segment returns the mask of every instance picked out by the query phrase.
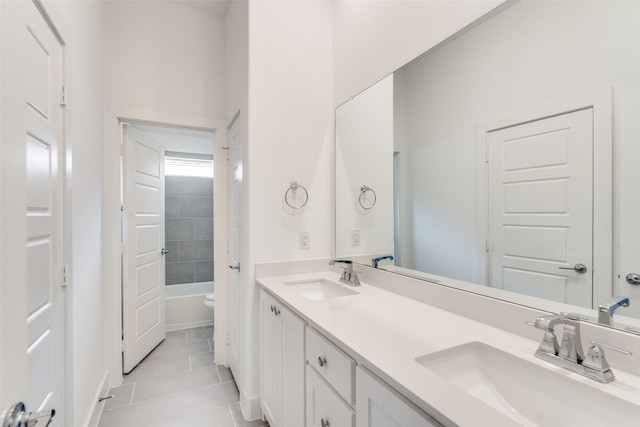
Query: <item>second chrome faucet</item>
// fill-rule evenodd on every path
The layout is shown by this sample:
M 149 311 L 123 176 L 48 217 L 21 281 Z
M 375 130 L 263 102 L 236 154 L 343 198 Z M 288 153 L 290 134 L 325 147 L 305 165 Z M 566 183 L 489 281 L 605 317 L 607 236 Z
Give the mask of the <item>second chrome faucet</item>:
M 577 314 L 561 313 L 559 314 L 539 317 L 533 325 L 537 328 L 545 331 L 543 339 L 534 356 L 556 365 L 603 383 L 614 381 L 615 377 L 605 357 L 604 347 L 631 356 L 631 352 L 612 346 L 592 341 L 591 346 L 586 356 L 584 354 L 580 336 L 580 319 Z M 561 342 L 559 345 L 554 327 L 561 323 L 564 328 Z

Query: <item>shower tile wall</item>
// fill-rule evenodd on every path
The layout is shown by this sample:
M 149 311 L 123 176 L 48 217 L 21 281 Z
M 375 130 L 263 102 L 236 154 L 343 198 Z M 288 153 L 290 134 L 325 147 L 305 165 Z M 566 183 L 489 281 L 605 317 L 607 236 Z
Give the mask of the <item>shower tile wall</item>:
M 165 273 L 166 285 L 189 283 L 208 281 L 213 281 L 213 178 L 207 178 L 172 176 L 166 176 L 165 181 L 165 231 L 166 247 L 169 251 L 166 257 L 166 268 Z

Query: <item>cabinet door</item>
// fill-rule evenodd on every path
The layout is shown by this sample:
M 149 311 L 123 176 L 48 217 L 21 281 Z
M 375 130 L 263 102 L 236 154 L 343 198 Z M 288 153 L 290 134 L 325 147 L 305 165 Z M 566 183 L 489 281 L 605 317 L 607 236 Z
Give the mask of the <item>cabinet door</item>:
M 276 427 L 280 426 L 280 414 L 279 412 L 280 404 L 282 369 L 282 344 L 281 319 L 277 314 L 277 310 L 276 301 L 267 293 L 261 290 L 261 335 L 260 344 L 261 360 L 260 364 L 261 404 L 262 410 L 270 425 Z
M 306 394 L 306 427 L 353 427 L 355 420 L 355 414 L 352 408 L 345 403 L 325 382 L 314 369 L 307 365 L 306 372 L 307 377 Z
M 366 369 L 358 366 L 356 374 L 357 427 L 442 427 L 439 423 L 415 406 L 385 383 L 375 377 Z
M 282 306 L 279 315 L 281 319 L 282 325 L 282 406 L 281 427 L 299 427 L 304 425 L 305 391 L 304 379 L 306 362 L 305 364 L 304 345 L 305 325 L 303 321 Z

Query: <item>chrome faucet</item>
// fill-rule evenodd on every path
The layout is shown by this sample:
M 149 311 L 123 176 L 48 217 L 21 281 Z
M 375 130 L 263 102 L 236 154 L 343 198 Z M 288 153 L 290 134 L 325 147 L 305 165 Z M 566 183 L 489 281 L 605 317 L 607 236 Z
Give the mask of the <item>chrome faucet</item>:
M 592 345 L 585 358 L 580 336 L 580 318 L 578 314 L 564 313 L 539 317 L 535 322 L 530 324 L 545 331 L 543 339 L 534 356 L 556 365 L 603 383 L 614 381 L 615 377 L 605 357 L 603 347 L 631 356 L 631 352 L 612 346 L 592 341 Z M 564 327 L 561 344 L 558 344 L 554 327 L 560 323 Z
M 337 259 L 333 259 L 329 261 L 329 265 L 334 265 L 338 263 L 346 264 L 344 268 L 341 275 L 340 282 L 353 286 L 360 286 L 360 282 L 357 273 L 353 269 L 353 263 L 351 260 Z
M 618 296 L 612 298 L 604 303 L 599 305 L 598 323 L 606 325 L 613 325 L 613 316 L 616 309 L 621 306 L 624 307 L 628 307 L 630 303 L 629 297 L 622 297 Z

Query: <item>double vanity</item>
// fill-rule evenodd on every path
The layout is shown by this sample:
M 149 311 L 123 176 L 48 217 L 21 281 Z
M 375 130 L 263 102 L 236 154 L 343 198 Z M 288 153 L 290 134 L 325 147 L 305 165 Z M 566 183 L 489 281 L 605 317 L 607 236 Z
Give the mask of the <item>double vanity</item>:
M 357 286 L 341 283 L 340 269 L 316 262 L 312 268 L 290 268 L 285 265 L 257 265 L 256 274 L 260 288 L 260 346 L 261 404 L 264 415 L 272 427 L 299 426 L 440 426 L 568 426 L 605 425 L 630 426 L 640 424 L 640 377 L 626 372 L 611 362 L 615 379 L 608 383 L 600 382 L 536 357 L 545 344 L 543 337 L 556 332 L 559 342 L 549 339 L 550 353 L 559 353 L 564 363 L 575 353 L 584 360 L 581 337 L 586 355 L 593 340 L 605 341 L 587 331 L 580 331 L 581 320 L 568 314 L 546 317 L 542 312 L 529 320 L 545 332 L 524 325 L 530 338 L 511 332 L 507 324 L 514 321 L 507 306 L 504 311 L 493 311 L 497 318 L 492 325 L 471 319 L 402 294 L 378 283 L 380 272 L 368 268 Z M 493 310 L 488 300 L 478 297 L 476 310 Z M 463 291 L 448 289 L 450 301 L 467 297 Z M 618 361 L 613 351 L 607 348 L 606 357 Z M 438 285 L 421 283 L 425 289 Z M 502 315 L 506 327 L 498 326 Z M 597 345 L 598 357 L 604 349 Z M 343 280 L 349 266 L 342 271 Z

